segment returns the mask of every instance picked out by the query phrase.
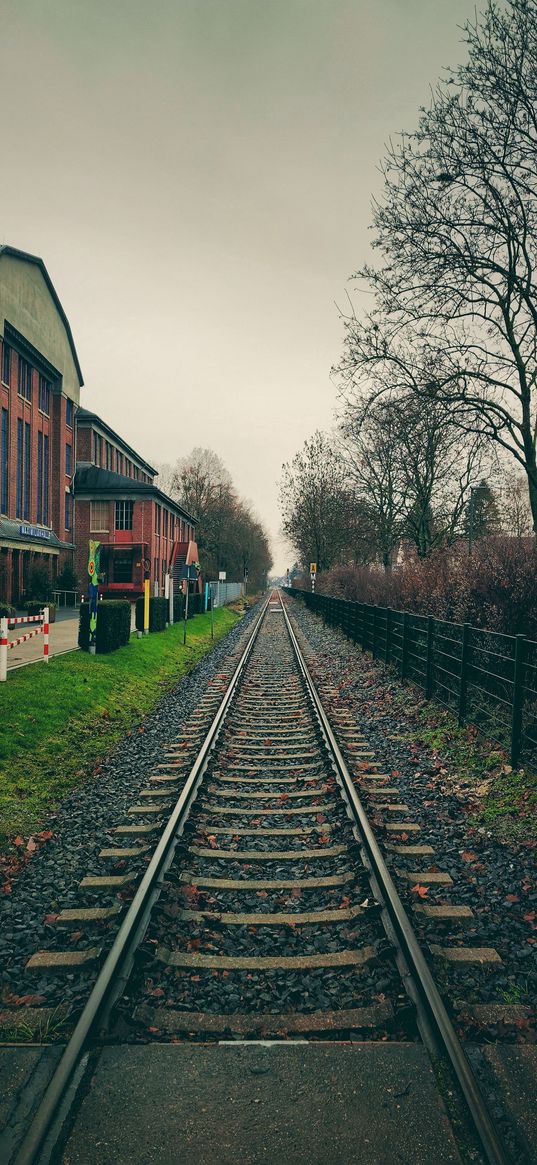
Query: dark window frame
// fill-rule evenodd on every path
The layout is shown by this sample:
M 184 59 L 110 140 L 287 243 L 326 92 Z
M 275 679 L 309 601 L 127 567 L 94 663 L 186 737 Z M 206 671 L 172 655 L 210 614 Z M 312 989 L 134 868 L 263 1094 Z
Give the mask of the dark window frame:
M 133 527 L 133 516 L 134 502 L 131 500 L 116 500 L 115 505 L 115 530 L 124 531 L 132 531 Z
M 50 416 L 50 399 L 51 385 L 47 378 L 41 374 L 39 376 L 39 390 L 38 407 L 40 412 L 47 416 Z
M 1 414 L 1 443 L 0 447 L 1 467 L 0 498 L 0 512 L 7 514 L 9 501 L 9 412 L 7 408 L 2 407 Z
M 3 343 L 2 362 L 2 382 L 8 386 L 10 386 L 11 367 L 11 356 L 12 350 L 9 344 L 4 341 Z

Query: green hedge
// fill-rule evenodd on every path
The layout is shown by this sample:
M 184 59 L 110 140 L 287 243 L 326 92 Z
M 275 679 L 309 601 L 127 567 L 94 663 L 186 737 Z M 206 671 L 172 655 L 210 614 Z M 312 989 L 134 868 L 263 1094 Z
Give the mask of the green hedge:
M 98 602 L 96 645 L 97 653 L 102 654 L 111 652 L 122 646 L 128 644 L 130 637 L 131 611 L 131 603 L 127 600 L 105 600 Z M 89 603 L 83 603 L 80 608 L 79 636 L 78 641 L 80 648 L 87 651 L 89 647 Z
M 189 596 L 188 618 L 191 618 L 198 614 L 204 613 L 205 609 L 204 599 L 204 595 L 197 593 Z M 185 597 L 181 591 L 180 593 L 174 595 L 174 622 L 180 622 L 184 617 L 184 609 Z
M 168 619 L 168 610 L 169 604 L 168 599 L 161 597 L 152 597 L 149 603 L 149 631 L 151 632 L 164 630 Z M 136 628 L 139 632 L 144 630 L 144 596 L 140 596 L 136 602 Z
M 15 607 L 5 602 L 0 601 L 0 618 L 10 617 L 15 615 Z

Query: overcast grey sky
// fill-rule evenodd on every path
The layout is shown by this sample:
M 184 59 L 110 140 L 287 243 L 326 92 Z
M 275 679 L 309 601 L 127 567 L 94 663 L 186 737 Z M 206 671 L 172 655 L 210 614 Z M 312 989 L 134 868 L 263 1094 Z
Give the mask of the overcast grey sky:
M 379 188 L 378 164 L 388 135 L 415 125 L 418 109 L 444 65 L 463 59 L 460 26 L 474 10 L 473 0 L 151 0 L 0 0 L 0 75 L 2 79 L 1 240 L 43 257 L 71 322 L 85 380 L 81 403 L 99 413 L 149 460 L 173 461 L 196 445 L 209 445 L 224 459 L 240 492 L 250 499 L 272 535 L 276 569 L 283 571 L 290 557 L 278 539 L 277 481 L 281 466 L 316 428 L 330 426 L 336 397 L 328 375 L 341 350 L 341 329 L 334 302 L 343 303 L 348 277 L 368 256 L 371 195 Z

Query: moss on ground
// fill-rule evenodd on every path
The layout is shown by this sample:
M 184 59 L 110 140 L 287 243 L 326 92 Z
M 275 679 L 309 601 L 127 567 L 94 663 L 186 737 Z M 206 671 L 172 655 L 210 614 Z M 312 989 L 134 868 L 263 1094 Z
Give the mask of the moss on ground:
M 0 852 L 16 853 L 13 838 L 33 835 L 58 802 L 93 770 L 115 744 L 153 708 L 163 694 L 180 681 L 212 647 L 210 615 L 198 615 L 188 622 L 187 644 L 183 647 L 183 624 L 139 639 L 133 637 L 128 645 L 109 655 L 91 656 L 82 651 L 51 659 L 47 666 L 39 664 L 14 671 L 1 687 L 2 727 L 0 734 Z M 238 613 L 224 608 L 214 611 L 214 642 L 222 638 L 239 619 Z

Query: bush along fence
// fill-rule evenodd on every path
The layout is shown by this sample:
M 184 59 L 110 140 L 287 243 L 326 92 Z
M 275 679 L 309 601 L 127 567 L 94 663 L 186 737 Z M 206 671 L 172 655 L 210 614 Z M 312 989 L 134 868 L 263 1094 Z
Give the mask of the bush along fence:
M 38 635 L 43 635 L 43 661 L 48 664 L 49 656 L 49 607 L 45 607 L 35 614 L 30 614 L 20 617 L 11 617 L 7 616 L 0 619 L 0 682 L 7 680 L 7 661 L 8 651 Z M 35 628 L 14 639 L 9 640 L 9 630 L 22 624 L 39 624 Z
M 289 588 L 287 592 L 303 600 L 308 608 L 321 616 L 328 625 L 341 629 L 346 636 L 386 664 L 394 666 L 403 680 L 411 681 L 422 688 L 427 699 L 434 698 L 457 713 L 459 725 L 470 723 L 510 752 L 510 759 L 513 766 L 537 750 L 537 643 L 521 635 L 511 636 L 425 616 Z
M 104 600 L 99 602 L 98 606 L 96 640 L 96 653 L 101 654 L 108 653 L 129 643 L 131 626 L 131 605 L 129 600 Z M 82 650 L 89 651 L 89 632 L 90 610 L 89 604 L 85 603 L 80 606 L 78 643 Z

